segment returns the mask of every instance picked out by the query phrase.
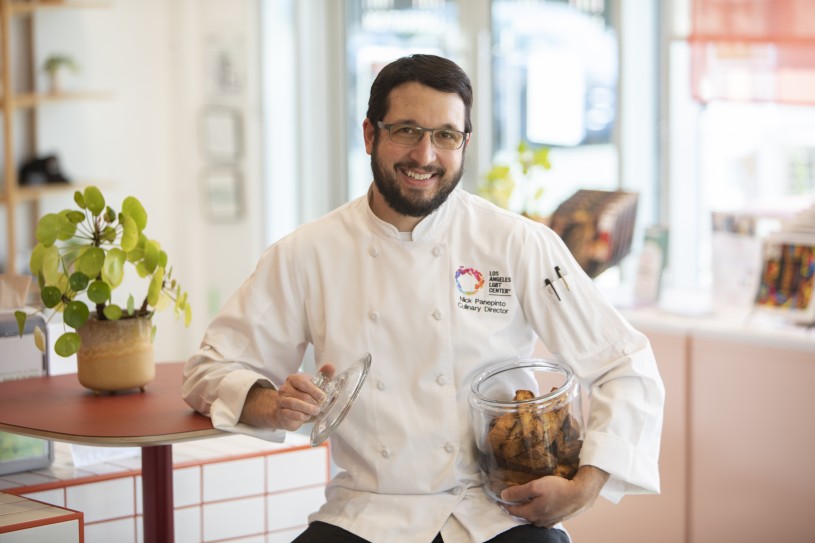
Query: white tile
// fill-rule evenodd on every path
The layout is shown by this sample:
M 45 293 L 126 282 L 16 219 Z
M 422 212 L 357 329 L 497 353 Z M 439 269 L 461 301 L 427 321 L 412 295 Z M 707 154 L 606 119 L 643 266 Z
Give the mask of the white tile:
M 260 495 L 264 494 L 264 466 L 262 457 L 209 464 L 203 466 L 203 492 L 204 502 Z
M 290 543 L 305 530 L 307 526 L 304 525 L 296 528 L 272 532 L 268 533 L 266 543 Z
M 268 492 L 274 492 L 282 490 L 310 486 L 316 484 L 326 484 L 328 479 L 327 448 L 317 448 L 300 450 L 282 453 L 272 454 L 266 457 L 267 467 L 267 486 Z
M 135 502 L 133 477 L 124 478 L 68 487 L 66 489 L 66 507 L 84 512 L 86 523 L 121 517 L 135 515 L 134 500 Z
M 143 514 L 143 506 L 142 481 L 142 477 L 139 475 L 134 478 L 135 504 L 136 515 L 140 515 Z
M 324 494 L 324 486 L 290 491 L 267 495 L 267 516 L 268 530 L 272 531 L 300 526 L 306 526 L 308 522 L 308 515 L 318 510 L 325 501 Z
M 42 475 L 32 472 L 21 472 L 17 473 L 3 475 L 3 480 L 23 486 L 31 486 L 33 485 L 50 483 L 54 482 L 54 478 Z
M 173 473 L 173 484 L 174 506 L 177 508 L 201 503 L 201 469 L 198 465 L 190 468 L 176 469 Z
M 264 533 L 264 501 L 262 497 L 253 498 L 208 504 L 204 505 L 203 511 L 204 541 L 250 536 Z
M 61 488 L 50 490 L 23 494 L 25 497 L 54 505 L 60 507 L 65 507 L 65 491 Z
M 174 519 L 174 525 L 175 543 L 198 543 L 202 541 L 201 532 L 201 507 L 190 507 L 175 510 Z
M 135 524 L 136 520 L 133 517 L 88 525 L 85 525 L 85 534 L 84 543 L 134 543 L 136 530 Z
M 266 543 L 266 539 L 265 536 L 259 535 L 257 536 L 253 536 L 244 538 L 232 539 L 229 540 L 229 543 Z

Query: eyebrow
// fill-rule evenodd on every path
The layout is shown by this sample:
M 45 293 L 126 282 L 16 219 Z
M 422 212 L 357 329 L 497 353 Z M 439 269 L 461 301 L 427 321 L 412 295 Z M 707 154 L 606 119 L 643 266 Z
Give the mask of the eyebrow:
M 446 123 L 441 126 L 437 127 L 422 127 L 418 122 L 413 119 L 402 119 L 394 121 L 388 122 L 385 124 L 403 124 L 426 128 L 433 130 L 442 129 L 450 129 L 462 132 L 464 133 L 466 131 L 464 129 L 460 129 L 450 123 Z

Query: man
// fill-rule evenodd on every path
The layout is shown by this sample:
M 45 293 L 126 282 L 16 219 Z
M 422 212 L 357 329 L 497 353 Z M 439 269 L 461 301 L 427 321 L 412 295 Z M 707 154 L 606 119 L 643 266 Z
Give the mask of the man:
M 552 230 L 457 189 L 470 136 L 471 85 L 465 73 L 452 61 L 429 55 L 413 55 L 385 66 L 373 83 L 363 133 L 375 180 L 366 195 L 299 229 L 267 249 L 254 272 L 209 326 L 199 352 L 187 363 L 183 393 L 188 404 L 211 417 L 216 426 L 279 440 L 318 413 L 322 394 L 299 369 L 306 346 L 312 343 L 318 367 L 329 374 L 344 369 L 366 351 L 372 354 L 372 367 L 356 403 L 331 438 L 332 458 L 341 471 L 327 486 L 325 503 L 296 542 L 568 542 L 559 522 L 588 508 L 600 492 L 615 501 L 628 492 L 658 492 L 657 463 L 664 391 L 647 338 L 634 330 L 602 298 Z M 592 396 L 578 474 L 571 480 L 550 476 L 504 490 L 502 499 L 523 505 L 499 506 L 487 498 L 481 481 L 467 401 L 473 377 L 492 363 L 530 356 L 538 336 L 559 359 L 570 365 Z M 555 265 L 568 281 L 568 286 L 555 275 Z

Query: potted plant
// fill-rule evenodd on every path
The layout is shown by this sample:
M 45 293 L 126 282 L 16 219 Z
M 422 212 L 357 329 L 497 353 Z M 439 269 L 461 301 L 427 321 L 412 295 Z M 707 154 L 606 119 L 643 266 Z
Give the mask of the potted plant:
M 525 141 L 521 141 L 510 164 L 497 163 L 484 175 L 483 182 L 478 188 L 479 194 L 497 205 L 506 209 L 513 209 L 519 207 L 519 212 L 534 219 L 544 221 L 544 217 L 539 217 L 534 209 L 534 204 L 541 200 L 544 193 L 544 188 L 538 179 L 540 172 L 551 169 L 551 164 L 549 160 L 549 147 L 541 147 L 533 150 Z M 518 197 L 517 191 L 522 191 Z
M 146 237 L 147 214 L 139 200 L 132 196 L 125 198 L 118 213 L 108 205 L 98 187 L 91 186 L 74 193 L 75 208 L 47 214 L 40 218 L 36 228 L 37 243 L 30 258 L 30 270 L 38 279 L 43 309 L 49 320 L 58 312 L 62 313 L 65 330 L 55 342 L 54 351 L 63 358 L 77 353 L 79 382 L 95 391 L 112 391 L 144 387 L 155 375 L 152 341 L 155 333 L 152 318 L 155 312 L 171 305 L 177 317 L 183 317 L 187 327 L 191 319 L 191 310 L 186 293 L 172 276 L 167 257 L 159 243 Z M 133 269 L 146 283 L 146 292 L 138 303 L 131 292 L 125 300 L 113 293 L 123 284 L 126 269 Z M 16 317 L 21 336 L 28 314 L 17 310 Z M 43 352 L 46 347 L 42 330 L 35 330 L 35 342 Z
M 61 54 L 52 54 L 46 58 L 43 64 L 43 70 L 47 73 L 49 84 L 49 91 L 54 94 L 61 92 L 60 73 L 66 69 L 73 72 L 78 72 L 78 64 L 69 56 Z

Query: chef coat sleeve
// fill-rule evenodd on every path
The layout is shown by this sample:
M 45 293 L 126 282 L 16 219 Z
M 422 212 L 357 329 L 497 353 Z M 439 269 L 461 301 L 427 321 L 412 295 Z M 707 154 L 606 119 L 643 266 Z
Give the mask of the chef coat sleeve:
M 635 330 L 601 295 L 590 278 L 584 273 L 559 236 L 546 227 L 542 227 L 524 247 L 522 268 L 525 272 L 524 309 L 547 349 L 572 368 L 589 399 L 586 432 L 580 456 L 580 465 L 593 465 L 609 473 L 610 477 L 601 494 L 615 504 L 627 493 L 658 493 L 660 486 L 658 463 L 665 391 L 649 341 L 643 334 Z M 562 279 L 556 274 L 555 265 L 561 270 Z
M 298 371 L 308 342 L 303 305 L 304 295 L 291 254 L 289 239 L 285 238 L 264 253 L 255 271 L 233 295 L 209 325 L 199 349 L 186 363 L 183 374 L 182 397 L 195 410 L 211 418 L 214 427 L 228 431 L 242 433 L 269 440 L 282 442 L 286 432 L 253 427 L 238 422 L 249 389 L 256 384 L 274 389 L 284 382 L 287 376 Z

